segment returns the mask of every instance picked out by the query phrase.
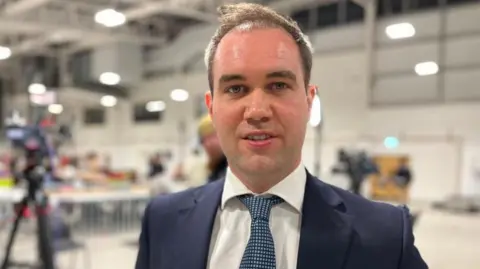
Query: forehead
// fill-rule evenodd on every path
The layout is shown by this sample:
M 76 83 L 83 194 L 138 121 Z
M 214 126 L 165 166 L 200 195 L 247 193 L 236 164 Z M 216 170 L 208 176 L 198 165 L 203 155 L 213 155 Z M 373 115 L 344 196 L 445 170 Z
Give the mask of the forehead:
M 215 78 L 223 74 L 232 72 L 241 73 L 255 72 L 257 73 L 270 72 L 278 69 L 289 70 L 297 74 L 297 78 L 301 78 L 301 67 L 301 60 L 297 44 L 293 39 L 285 30 L 277 28 L 256 28 L 247 30 L 239 29 L 233 30 L 224 36 L 217 49 L 214 59 L 214 64 L 213 69 Z

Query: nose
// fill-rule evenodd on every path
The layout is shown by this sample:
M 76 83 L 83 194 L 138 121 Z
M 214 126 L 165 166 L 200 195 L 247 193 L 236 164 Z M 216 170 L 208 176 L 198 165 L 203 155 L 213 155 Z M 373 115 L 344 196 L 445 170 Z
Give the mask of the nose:
M 256 124 L 269 121 L 272 116 L 271 104 L 270 103 L 270 98 L 266 92 L 262 89 L 256 89 L 250 93 L 247 99 L 247 103 L 244 118 L 251 124 Z

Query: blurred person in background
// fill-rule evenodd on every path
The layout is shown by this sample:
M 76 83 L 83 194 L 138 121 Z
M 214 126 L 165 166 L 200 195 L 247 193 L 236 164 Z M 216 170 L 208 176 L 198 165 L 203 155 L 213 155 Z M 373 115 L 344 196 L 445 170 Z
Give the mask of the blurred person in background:
M 409 166 L 409 163 L 407 158 L 401 158 L 399 164 L 399 166 L 394 175 L 396 183 L 403 188 L 406 188 L 410 186 L 412 179 L 413 176 L 411 170 Z
M 208 174 L 207 181 L 211 182 L 224 177 L 228 166 L 227 160 L 220 145 L 219 140 L 211 119 L 210 115 L 206 115 L 200 122 L 198 131 L 200 139 L 200 142 L 207 155 L 208 159 L 207 168 Z
M 63 182 L 68 183 L 74 183 L 78 178 L 77 179 L 78 165 L 78 158 L 74 156 L 66 156 L 62 157 L 59 165 L 57 168 L 58 172 L 57 173 L 58 177 L 62 179 Z
M 149 159 L 148 168 L 148 175 L 147 175 L 149 179 L 153 178 L 164 173 L 165 169 L 161 154 L 158 152 L 157 152 Z
M 408 196 L 409 192 L 409 188 L 411 185 L 413 179 L 413 175 L 409 166 L 409 162 L 408 158 L 401 158 L 399 162 L 399 165 L 393 176 L 394 182 L 403 190 L 401 193 L 400 202 L 407 204 L 409 202 L 409 198 Z
M 205 98 L 218 138 L 229 165 L 225 178 L 192 190 L 156 198 L 147 207 L 144 215 L 136 269 L 168 268 L 209 269 L 230 268 L 251 269 L 255 268 L 348 269 L 428 269 L 415 246 L 408 208 L 373 202 L 347 191 L 325 183 L 308 172 L 302 162 L 302 152 L 312 103 L 317 88 L 310 84 L 312 64 L 312 49 L 308 39 L 294 21 L 258 4 L 242 3 L 220 7 L 220 25 L 206 49 L 206 59 L 210 89 Z
M 98 153 L 94 152 L 89 152 L 86 156 L 84 162 L 77 175 L 82 181 L 82 182 L 88 186 L 93 186 L 104 185 L 108 183 L 108 179 L 106 174 L 104 171 L 105 167 L 102 164 L 101 158 Z
M 180 178 L 190 187 L 197 187 L 224 177 L 228 166 L 227 160 L 221 148 L 211 119 L 209 115 L 205 115 L 199 122 L 197 129 L 198 136 L 201 146 L 206 154 L 205 158 L 198 152 L 192 154 L 184 163 L 179 166 L 175 172 L 175 177 Z

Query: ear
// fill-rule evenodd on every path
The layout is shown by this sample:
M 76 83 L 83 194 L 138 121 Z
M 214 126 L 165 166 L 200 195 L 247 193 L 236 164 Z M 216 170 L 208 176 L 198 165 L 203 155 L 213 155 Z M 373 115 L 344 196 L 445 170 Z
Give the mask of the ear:
M 208 112 L 211 118 L 213 119 L 213 97 L 210 90 L 205 93 L 205 104 L 208 110 Z
M 317 93 L 317 88 L 319 88 L 315 85 L 309 85 L 307 91 L 307 99 L 308 107 L 309 111 L 311 111 L 312 106 L 314 98 Z

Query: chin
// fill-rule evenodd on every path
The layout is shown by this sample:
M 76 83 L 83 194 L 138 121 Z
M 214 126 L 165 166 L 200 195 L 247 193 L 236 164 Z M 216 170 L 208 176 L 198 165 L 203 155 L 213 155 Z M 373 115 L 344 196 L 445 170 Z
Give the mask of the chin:
M 251 173 L 262 172 L 266 172 L 270 173 L 270 171 L 275 171 L 277 168 L 278 161 L 277 163 L 273 158 L 265 156 L 253 156 L 246 159 L 243 163 L 244 169 L 251 172 Z

